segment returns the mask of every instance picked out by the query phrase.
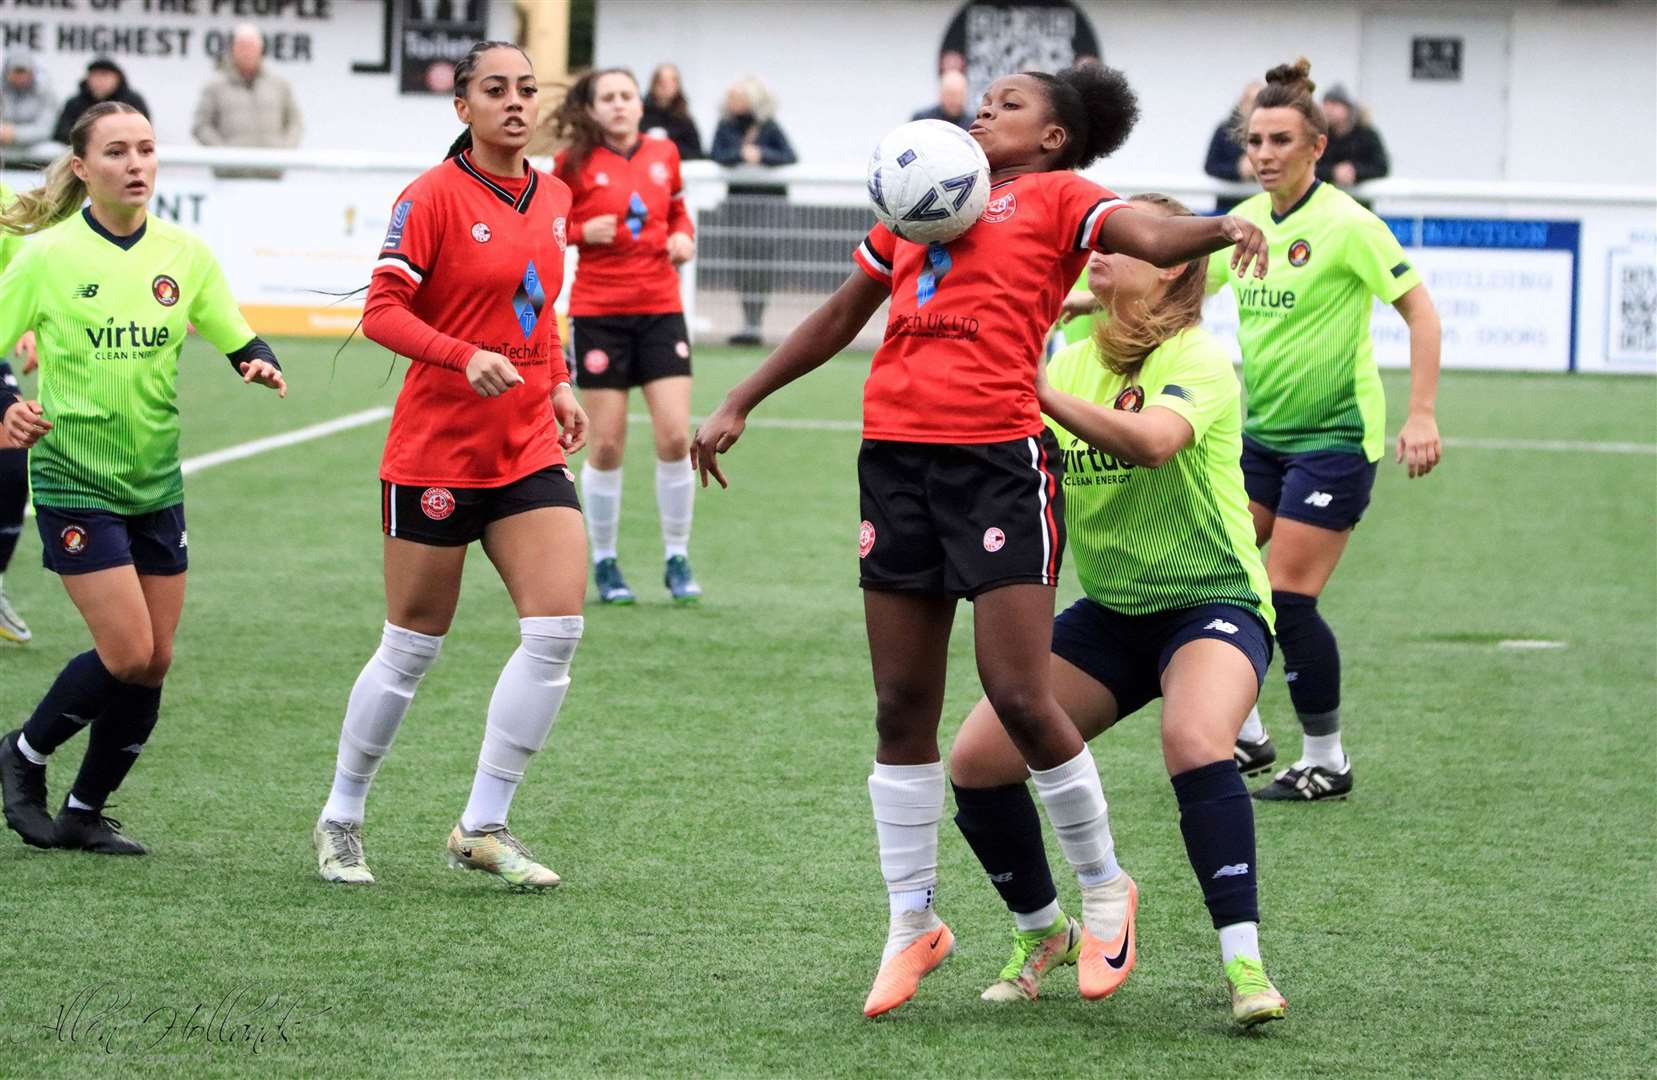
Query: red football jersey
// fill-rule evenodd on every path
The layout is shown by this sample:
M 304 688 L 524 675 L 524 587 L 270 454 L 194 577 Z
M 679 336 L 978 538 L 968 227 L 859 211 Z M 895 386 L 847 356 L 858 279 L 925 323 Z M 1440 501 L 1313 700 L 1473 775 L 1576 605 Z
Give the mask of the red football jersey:
M 693 226 L 685 206 L 679 152 L 671 140 L 644 135 L 627 156 L 601 145 L 592 151 L 576 174 L 571 177 L 565 153 L 558 156 L 554 172 L 568 181 L 574 197 L 568 241 L 581 249 L 570 299 L 571 316 L 677 313 L 683 311 L 678 274 L 666 255 L 666 240 L 671 233 L 693 234 Z M 604 214 L 617 216 L 616 238 L 609 244 L 584 244 L 582 222 Z
M 364 316 L 365 335 L 412 360 L 394 410 L 381 468 L 382 479 L 393 483 L 486 487 L 502 485 L 564 460 L 550 397 L 556 384 L 569 381 L 552 304 L 562 286 L 570 192 L 562 181 L 529 167 L 527 177 L 505 178 L 482 173 L 465 152 L 427 171 L 404 190 L 394 205 L 390 226 L 372 276 Z M 493 399 L 477 395 L 463 373 L 470 356 L 481 348 L 508 358 L 526 381 Z
M 875 354 L 864 392 L 864 438 L 892 441 L 967 444 L 1000 442 L 1038 434 L 1044 426 L 1033 386 L 1046 334 L 1058 315 L 1063 299 L 1081 274 L 1105 218 L 1129 204 L 1106 189 L 1070 171 L 1023 174 L 993 186 L 984 215 L 966 234 L 947 245 L 924 245 L 900 240 L 878 224 L 855 251 L 855 261 L 868 275 L 891 287 L 892 296 L 884 341 Z

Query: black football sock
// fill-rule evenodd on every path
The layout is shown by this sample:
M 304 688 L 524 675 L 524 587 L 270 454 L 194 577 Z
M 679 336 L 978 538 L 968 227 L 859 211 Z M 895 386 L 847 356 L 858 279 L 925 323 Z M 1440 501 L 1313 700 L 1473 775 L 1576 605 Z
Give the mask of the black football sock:
M 1317 597 L 1276 590 L 1271 594 L 1277 613 L 1277 637 L 1283 653 L 1285 677 L 1292 702 L 1305 735 L 1302 759 L 1337 771 L 1345 765 L 1345 758 L 1340 743 L 1340 656 L 1334 634 L 1317 609 Z
M 28 495 L 27 464 L 27 450 L 0 450 L 0 575 L 4 575 L 20 538 Z
M 87 750 L 70 794 L 79 802 L 94 809 L 101 809 L 127 776 L 157 723 L 162 692 L 161 688 L 126 684 L 105 711 L 92 724 Z
M 1189 859 L 1216 929 L 1240 922 L 1258 922 L 1255 836 L 1252 801 L 1235 761 L 1226 759 L 1180 773 L 1171 778 L 1180 811 L 1180 826 Z
M 1044 846 L 1040 815 L 1025 783 L 985 788 L 966 788 L 953 785 L 958 810 L 954 820 L 1010 911 L 1017 915 L 1030 915 L 1056 903 L 1057 896 Z
M 23 733 L 31 749 L 43 755 L 51 753 L 87 724 L 98 717 L 123 685 L 111 675 L 93 649 L 71 659 L 61 672 L 24 726 Z

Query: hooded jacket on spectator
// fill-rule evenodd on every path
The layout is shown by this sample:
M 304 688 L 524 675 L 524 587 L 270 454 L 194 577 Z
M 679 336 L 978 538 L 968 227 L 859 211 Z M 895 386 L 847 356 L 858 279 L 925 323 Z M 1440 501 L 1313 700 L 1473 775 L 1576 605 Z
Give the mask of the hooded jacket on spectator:
M 88 80 L 83 78 L 77 94 L 65 103 L 59 115 L 52 138 L 59 143 L 68 145 L 73 125 L 86 110 L 103 101 L 121 102 L 130 105 L 148 118 L 150 113 L 144 98 L 127 83 L 125 73 L 111 60 L 100 58 L 89 67 L 89 72 L 94 68 L 101 68 L 115 74 L 119 81 L 114 91 L 104 98 L 98 98 L 90 91 Z
M 5 57 L 5 76 L 18 67 L 27 67 L 33 75 L 28 88 L 20 89 L 13 86 L 9 78 L 0 78 L 0 124 L 9 125 L 13 130 L 11 145 L 26 146 L 50 140 L 58 111 L 58 101 L 52 93 L 42 68 L 36 57 L 27 52 L 14 52 Z

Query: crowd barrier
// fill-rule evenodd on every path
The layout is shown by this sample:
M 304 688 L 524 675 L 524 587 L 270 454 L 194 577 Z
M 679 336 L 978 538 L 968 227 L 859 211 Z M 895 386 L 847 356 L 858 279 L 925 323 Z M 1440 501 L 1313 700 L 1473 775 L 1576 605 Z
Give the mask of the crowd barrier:
M 1519 370 L 1657 373 L 1657 189 L 1631 186 L 1430 182 L 1388 178 L 1360 189 L 1419 266 L 1443 318 L 1446 367 Z M 250 320 L 261 333 L 333 336 L 350 332 L 360 315 L 360 298 L 349 295 L 366 283 L 398 191 L 441 154 L 388 155 L 346 151 L 270 151 L 166 146 L 153 211 L 201 233 L 215 249 Z M 699 226 L 698 257 L 681 273 L 688 320 L 698 343 L 718 343 L 754 324 L 764 340 L 777 341 L 851 272 L 850 253 L 870 225 L 861 162 L 839 168 L 723 169 L 707 161 L 684 164 L 687 202 Z M 1111 175 L 1107 165 L 1088 174 L 1123 194 L 1153 190 L 1175 195 L 1200 212 L 1255 190 L 1186 173 Z M 1383 366 L 1407 365 L 1407 332 L 1395 312 L 1381 306 L 1373 323 L 1377 355 Z M 1236 313 L 1225 290 L 1209 302 L 1208 323 L 1226 339 Z M 787 195 L 726 195 L 729 183 L 775 185 Z M 221 168 L 278 171 L 279 180 L 216 175 Z M 15 187 L 33 184 L 39 174 L 5 170 L 0 177 Z M 884 320 L 876 317 L 858 341 L 867 348 L 878 342 Z

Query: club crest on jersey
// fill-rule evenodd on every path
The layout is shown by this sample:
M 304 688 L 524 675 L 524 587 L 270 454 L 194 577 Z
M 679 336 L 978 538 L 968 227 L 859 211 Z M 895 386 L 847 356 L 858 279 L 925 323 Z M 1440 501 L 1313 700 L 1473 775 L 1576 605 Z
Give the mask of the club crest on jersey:
M 1288 248 L 1287 257 L 1290 264 L 1295 267 L 1304 266 L 1309 260 L 1311 256 L 1311 247 L 1306 239 L 1297 239 Z
M 83 553 L 87 546 L 88 536 L 85 530 L 81 526 L 72 524 L 64 528 L 60 534 L 60 542 L 65 553 L 73 556 L 77 556 Z
M 876 538 L 876 531 L 871 522 L 865 520 L 861 522 L 859 533 L 859 559 L 866 558 L 872 549 Z
M 491 238 L 491 232 L 488 226 L 482 222 L 476 222 L 471 229 L 471 235 L 474 240 L 479 243 L 487 243 Z
M 1003 531 L 996 527 L 991 527 L 984 532 L 982 543 L 986 552 L 994 553 L 1005 547 L 1006 537 Z
M 1138 413 L 1142 409 L 1145 398 L 1144 389 L 1138 386 L 1130 386 L 1121 391 L 1117 396 L 1114 403 L 1115 409 Z
M 157 302 L 164 307 L 172 307 L 180 300 L 180 289 L 175 279 L 167 275 L 163 274 L 155 277 L 152 283 L 152 294 Z
M 658 185 L 665 187 L 669 182 L 669 172 L 664 162 L 657 161 L 651 163 L 648 170 L 649 178 Z
M 1015 192 L 1009 191 L 999 195 L 992 195 L 987 204 L 981 220 L 992 223 L 998 223 L 1009 219 L 1015 214 L 1017 206 Z
M 583 366 L 590 374 L 600 374 L 608 369 L 610 361 L 608 354 L 604 350 L 595 348 L 588 351 L 583 358 Z
M 455 498 L 448 489 L 440 487 L 429 487 L 422 493 L 420 501 L 421 509 L 425 516 L 434 521 L 440 521 L 450 517 L 456 506 Z
M 594 175 L 593 181 L 596 186 L 608 186 L 610 179 L 607 172 L 600 171 Z
M 567 248 L 567 237 L 566 218 L 562 216 L 555 218 L 553 226 L 553 233 L 555 241 L 561 252 Z

